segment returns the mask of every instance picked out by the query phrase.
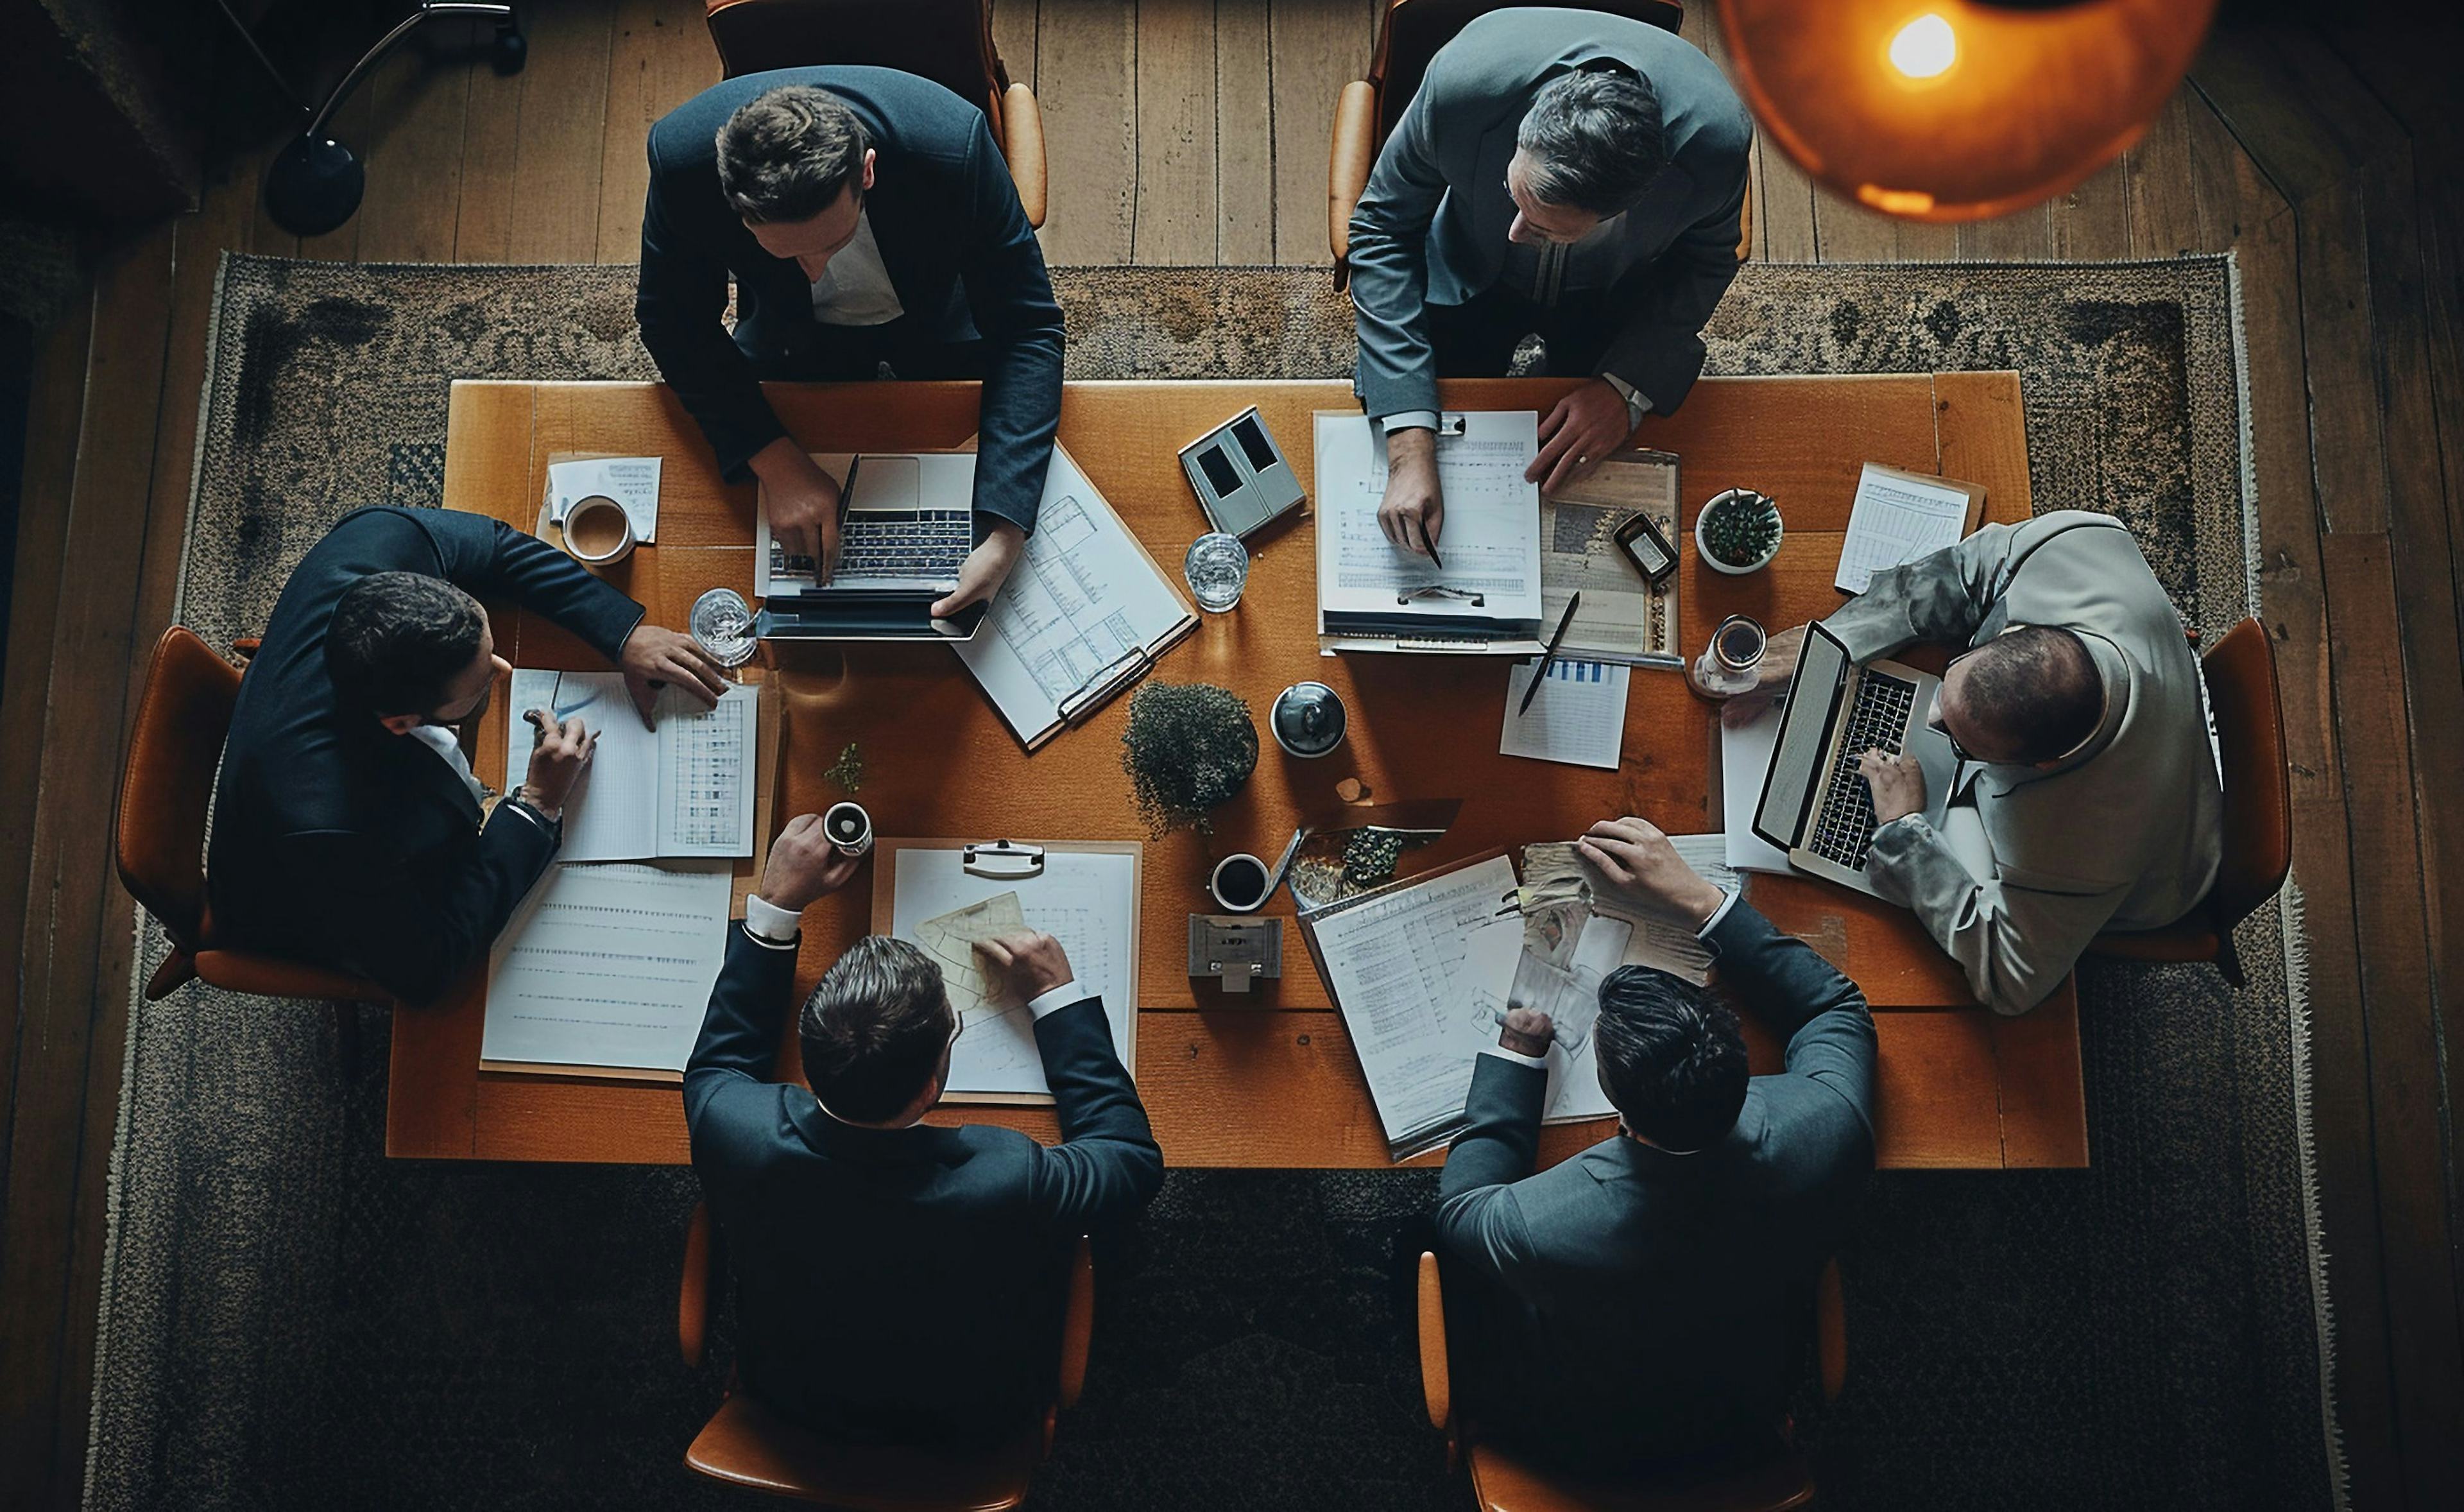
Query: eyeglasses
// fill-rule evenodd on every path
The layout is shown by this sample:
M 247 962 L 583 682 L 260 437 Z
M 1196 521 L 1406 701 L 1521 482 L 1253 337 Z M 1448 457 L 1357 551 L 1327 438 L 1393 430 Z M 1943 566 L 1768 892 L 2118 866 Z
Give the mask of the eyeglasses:
M 1929 726 L 1942 736 L 1956 760 L 1961 763 L 1987 764 L 1965 746 L 1949 729 L 1942 713 L 1938 684 L 1934 708 L 1927 721 Z M 1950 658 L 1945 665 L 1943 678 L 1947 679 L 1951 667 L 1973 654 L 1982 647 L 1972 649 Z

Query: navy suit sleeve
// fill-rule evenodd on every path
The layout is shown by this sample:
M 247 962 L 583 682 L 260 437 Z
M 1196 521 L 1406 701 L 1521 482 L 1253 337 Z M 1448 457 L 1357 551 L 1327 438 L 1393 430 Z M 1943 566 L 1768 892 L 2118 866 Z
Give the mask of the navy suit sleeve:
M 974 497 L 979 533 L 993 521 L 1007 520 L 1032 534 L 1036 523 L 1061 406 L 1065 329 L 1063 314 L 1053 295 L 1041 249 L 1025 217 L 1013 181 L 979 113 L 970 146 L 967 179 L 973 190 L 972 228 L 962 277 L 975 326 L 986 346 Z
M 646 200 L 635 311 L 643 341 L 664 379 L 703 432 L 726 481 L 739 483 L 750 478 L 749 458 L 786 433 L 765 398 L 752 364 L 722 322 L 729 297 L 729 267 L 717 250 L 696 244 L 671 200 L 680 188 L 667 181 L 658 129 L 649 139 L 649 185 Z
M 1803 942 L 1780 932 L 1740 899 L 1709 935 L 1722 979 L 1749 1007 L 1789 1036 L 1785 1057 L 1786 1073 L 1825 1086 L 1844 1100 L 1870 1136 L 1874 1125 L 1876 1036 L 1863 992 Z
M 1089 998 L 1043 1016 L 1034 1026 L 1041 1056 L 1055 1101 L 1064 1143 L 1054 1147 L 1037 1146 L 1031 1199 L 1038 1217 L 1058 1233 L 1079 1233 L 1142 1206 L 1160 1189 L 1164 1165 L 1131 1077 L 1117 1056 L 1100 998 Z
M 465 849 L 446 865 L 392 856 L 367 835 L 316 830 L 287 836 L 282 843 L 299 876 L 318 879 L 299 893 L 311 932 L 335 942 L 338 959 L 347 961 L 407 1004 L 425 1004 L 443 996 L 486 953 L 530 888 L 554 857 L 560 839 L 535 816 L 498 805 L 478 835 L 475 856 Z
M 1533 1173 L 1548 1074 L 1542 1069 L 1483 1054 L 1477 1059 L 1466 1105 L 1469 1125 L 1456 1137 L 1440 1179 L 1440 1201 L 1436 1216 L 1440 1246 L 1447 1254 L 1481 1265 L 1500 1275 L 1531 1254 L 1529 1230 L 1512 1184 Z
M 683 1091 L 689 1132 L 697 1157 L 715 1143 L 726 1144 L 739 1133 L 758 1138 L 775 1123 L 778 1088 L 771 1082 L 783 1012 L 793 993 L 797 951 L 758 943 L 739 923 L 730 923 L 727 955 L 711 995 L 704 1023 L 686 1068 Z
M 429 535 L 442 558 L 443 577 L 476 596 L 506 596 L 581 637 L 612 663 L 645 612 L 643 607 L 584 568 L 568 554 L 500 521 L 458 510 L 402 511 Z

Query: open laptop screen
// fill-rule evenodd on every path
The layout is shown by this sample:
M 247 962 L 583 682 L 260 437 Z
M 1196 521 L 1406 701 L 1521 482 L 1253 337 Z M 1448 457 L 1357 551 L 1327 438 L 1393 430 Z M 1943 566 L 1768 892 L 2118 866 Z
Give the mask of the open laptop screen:
M 1759 836 L 1784 849 L 1794 846 L 1800 838 L 1811 799 L 1821 773 L 1831 727 L 1844 676 L 1851 664 L 1842 642 L 1817 623 L 1809 625 L 1782 716 L 1782 723 L 1752 828 Z

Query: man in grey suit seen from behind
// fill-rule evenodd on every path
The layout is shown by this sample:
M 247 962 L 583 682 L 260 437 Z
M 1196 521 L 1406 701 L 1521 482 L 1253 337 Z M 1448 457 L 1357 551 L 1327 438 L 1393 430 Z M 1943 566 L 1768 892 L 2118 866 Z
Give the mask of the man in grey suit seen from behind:
M 1593 825 L 1578 850 L 1614 883 L 1654 898 L 1693 923 L 1713 952 L 1721 985 L 1787 1041 L 1783 1073 L 1750 1078 L 1737 1015 L 1713 994 L 1649 967 L 1622 967 L 1602 984 L 1594 1035 L 1602 1087 L 1621 1116 L 1617 1135 L 1534 1175 L 1552 1025 L 1547 1014 L 1520 1007 L 1507 1013 L 1498 1047 L 1477 1057 L 1463 1130 L 1442 1169 L 1436 1221 L 1444 1274 L 1477 1365 L 1458 1372 L 1459 1395 L 1484 1434 L 1557 1468 L 1600 1474 L 1668 1461 L 1750 1456 L 1770 1448 L 1806 1365 L 1816 1282 L 1854 1213 L 1874 1161 L 1875 1033 L 1862 992 L 1802 942 L 1781 933 L 1744 901 L 1695 874 L 1658 828 L 1633 817 Z
M 1549 374 L 1591 376 L 1542 418 L 1540 454 L 1526 476 L 1550 490 L 1583 476 L 1626 440 L 1648 411 L 1672 411 L 1691 389 L 1705 357 L 1700 332 L 1735 275 L 1752 129 L 1747 112 L 1715 65 L 1692 45 L 1655 26 L 1590 11 L 1515 8 L 1478 16 L 1432 57 L 1422 82 L 1385 143 L 1350 223 L 1348 257 L 1360 349 L 1355 386 L 1369 417 L 1384 429 L 1391 472 L 1379 523 L 1396 547 L 1434 556 L 1442 535 L 1443 501 L 1435 460 L 1439 376 L 1502 375 L 1526 334 L 1542 337 Z

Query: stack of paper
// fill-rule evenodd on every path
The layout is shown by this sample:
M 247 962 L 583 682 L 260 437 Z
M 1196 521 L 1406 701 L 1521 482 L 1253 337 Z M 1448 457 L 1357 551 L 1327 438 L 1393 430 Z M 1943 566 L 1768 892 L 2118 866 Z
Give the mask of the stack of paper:
M 1784 703 L 1776 700 L 1751 718 L 1732 723 L 1724 708 L 1720 729 L 1726 863 L 1734 870 L 1786 874 L 1793 870 L 1785 852 L 1759 837 L 1751 827 L 1779 736 Z
M 1536 655 L 1542 594 L 1539 495 L 1523 474 L 1537 454 L 1537 413 L 1521 411 L 1444 414 L 1436 451 L 1443 511 L 1435 558 L 1405 550 L 1387 541 L 1377 520 L 1388 483 L 1385 442 L 1375 424 L 1358 413 L 1320 412 L 1315 417 L 1319 612 L 1322 648 L 1339 650 L 1428 650 Z

